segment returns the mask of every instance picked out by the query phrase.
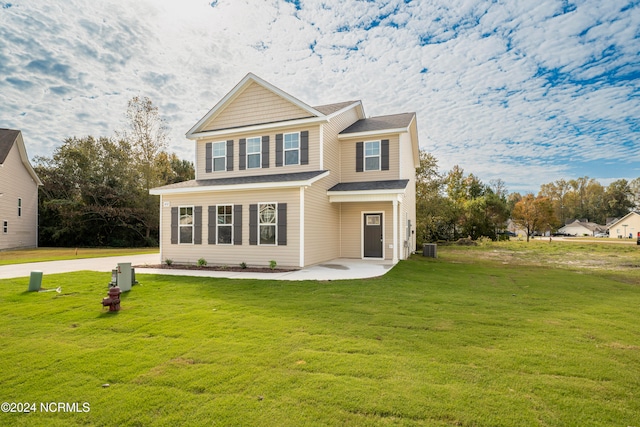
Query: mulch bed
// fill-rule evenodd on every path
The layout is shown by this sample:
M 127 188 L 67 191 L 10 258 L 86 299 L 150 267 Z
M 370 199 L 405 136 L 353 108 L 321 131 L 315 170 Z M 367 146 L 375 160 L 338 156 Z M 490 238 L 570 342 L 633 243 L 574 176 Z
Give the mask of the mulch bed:
M 157 265 L 139 265 L 134 267 L 139 268 L 167 269 L 184 270 L 192 270 L 215 271 L 247 272 L 272 273 L 280 273 L 293 271 L 297 271 L 298 269 L 277 268 L 273 269 L 266 267 L 249 267 L 243 268 L 239 266 L 202 266 L 183 264 L 173 264 L 171 265 L 163 264 Z

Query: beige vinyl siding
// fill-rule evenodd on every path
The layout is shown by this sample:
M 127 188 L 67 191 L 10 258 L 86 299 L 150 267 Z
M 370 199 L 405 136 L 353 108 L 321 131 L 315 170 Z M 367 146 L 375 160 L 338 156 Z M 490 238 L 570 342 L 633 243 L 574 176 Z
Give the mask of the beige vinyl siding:
M 276 174 L 315 171 L 320 169 L 320 125 L 309 125 L 307 126 L 287 127 L 261 132 L 239 133 L 232 136 L 221 138 L 220 137 L 197 141 L 196 146 L 196 157 L 197 179 L 207 179 Z M 276 134 L 280 134 L 307 131 L 309 132 L 309 165 L 288 165 L 280 167 L 276 167 Z M 243 138 L 259 137 L 263 136 L 269 136 L 269 168 L 256 168 L 241 170 L 239 168 L 239 140 Z M 228 140 L 233 140 L 233 171 L 219 171 L 206 173 L 206 143 L 211 142 L 218 142 Z
M 363 213 L 373 213 L 382 212 L 384 225 L 384 260 L 391 260 L 393 257 L 393 253 L 389 246 L 393 241 L 393 207 L 391 202 L 375 202 L 359 203 L 355 202 L 353 203 L 340 203 L 341 207 L 341 257 L 348 258 L 362 258 L 363 228 Z
M 202 128 L 203 131 L 231 128 L 250 125 L 269 123 L 280 121 L 311 117 L 310 113 L 304 110 L 287 100 L 268 90 L 256 83 L 252 83 L 216 116 L 211 118 Z
M 0 192 L 2 196 L 0 200 L 0 249 L 23 248 L 35 247 L 37 243 L 37 228 L 38 194 L 37 185 L 23 164 L 16 141 L 0 167 Z M 22 215 L 18 217 L 18 198 L 22 198 Z M 4 221 L 8 221 L 8 233 L 4 234 L 3 227 Z
M 356 108 L 352 108 L 331 118 L 329 122 L 322 125 L 323 139 L 323 169 L 330 170 L 330 175 L 324 178 L 305 190 L 305 264 L 314 264 L 340 257 L 340 204 L 329 202 L 326 190 L 340 182 L 340 143 L 337 137 L 338 133 L 359 119 Z
M 323 125 L 324 139 L 324 169 L 332 170 L 333 185 L 342 181 L 340 164 L 341 144 L 338 138 L 338 134 L 343 130 L 360 119 L 356 108 L 354 107 L 332 118 L 327 124 Z
M 299 267 L 299 261 L 300 225 L 299 188 L 281 190 L 243 191 L 212 193 L 200 193 L 176 195 L 163 195 L 161 208 L 162 224 L 161 253 L 163 260 L 170 259 L 177 263 L 197 263 L 198 259 L 203 258 L 210 264 L 236 266 L 243 262 L 251 266 L 269 266 L 270 260 L 275 260 L 278 266 L 287 267 Z M 266 203 L 270 202 L 281 203 L 287 203 L 287 246 L 262 246 L 249 244 L 249 208 L 250 204 Z M 242 245 L 208 245 L 208 206 L 214 206 L 218 204 L 242 204 Z M 171 244 L 171 208 L 181 206 L 202 206 L 202 244 Z M 168 202 L 170 206 L 163 206 Z
M 407 214 L 406 218 L 411 219 L 412 230 L 415 230 L 416 222 L 416 181 L 415 170 L 417 166 L 414 159 L 412 142 L 410 134 L 406 133 L 400 135 L 399 143 L 400 151 L 400 179 L 409 179 L 406 189 L 404 199 L 402 205 L 402 214 L 399 223 L 403 244 L 402 250 L 399 254 L 400 258 L 404 259 L 408 251 L 409 255 L 415 249 L 415 234 L 406 236 L 406 231 L 405 213 Z M 408 241 L 410 246 L 406 251 L 404 245 L 404 241 Z
M 389 136 L 349 139 L 340 141 L 341 151 L 341 182 L 355 182 L 399 179 L 400 174 L 399 167 L 399 138 L 397 134 Z M 356 172 L 356 143 L 359 142 L 382 140 L 383 139 L 389 139 L 389 171 L 370 171 Z
M 336 258 L 340 256 L 340 207 L 338 203 L 329 203 L 328 197 L 326 192 L 330 176 L 322 179 L 304 190 L 305 210 L 305 265 L 314 264 Z

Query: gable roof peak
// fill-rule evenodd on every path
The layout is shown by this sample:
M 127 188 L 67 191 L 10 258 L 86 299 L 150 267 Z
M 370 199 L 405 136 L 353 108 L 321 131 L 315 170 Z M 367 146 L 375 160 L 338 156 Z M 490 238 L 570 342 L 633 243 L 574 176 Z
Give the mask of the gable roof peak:
M 219 113 L 235 99 L 242 94 L 247 87 L 253 83 L 257 84 L 267 90 L 295 105 L 299 108 L 307 112 L 311 117 L 325 117 L 326 115 L 263 79 L 250 72 L 229 92 L 201 119 L 186 133 L 187 138 L 203 130 L 203 126 Z

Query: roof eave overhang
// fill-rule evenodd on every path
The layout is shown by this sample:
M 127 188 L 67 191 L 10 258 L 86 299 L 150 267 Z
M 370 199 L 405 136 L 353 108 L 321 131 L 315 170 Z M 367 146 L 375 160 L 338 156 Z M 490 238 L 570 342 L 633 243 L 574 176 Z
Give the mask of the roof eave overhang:
M 409 132 L 409 128 L 404 127 L 403 128 L 387 129 L 378 130 L 362 132 L 356 132 L 344 134 L 339 134 L 337 139 L 342 140 L 358 138 L 378 137 L 386 135 L 393 135 L 398 134 L 405 133 Z
M 351 202 L 375 202 L 386 201 L 391 202 L 396 201 L 400 202 L 404 199 L 405 190 L 372 190 L 350 191 L 327 191 L 330 203 Z
M 16 141 L 20 157 L 23 164 L 37 186 L 42 186 L 43 184 L 36 173 L 28 159 L 28 157 L 22 136 L 21 132 L 20 132 Z
M 207 138 L 220 137 L 225 137 L 242 133 L 248 133 L 281 128 L 308 125 L 322 124 L 328 121 L 325 115 L 322 117 L 314 117 L 294 120 L 290 120 L 285 122 L 277 122 L 247 126 L 235 128 L 224 129 L 191 133 L 192 132 L 186 134 L 186 138 L 193 140 L 199 140 Z
M 310 179 L 293 181 L 275 182 L 252 183 L 242 184 L 218 185 L 191 187 L 168 189 L 157 188 L 149 190 L 150 195 L 165 195 L 188 194 L 201 193 L 237 191 L 263 190 L 284 189 L 306 187 L 310 186 L 317 181 L 329 175 L 331 171 L 326 171 Z

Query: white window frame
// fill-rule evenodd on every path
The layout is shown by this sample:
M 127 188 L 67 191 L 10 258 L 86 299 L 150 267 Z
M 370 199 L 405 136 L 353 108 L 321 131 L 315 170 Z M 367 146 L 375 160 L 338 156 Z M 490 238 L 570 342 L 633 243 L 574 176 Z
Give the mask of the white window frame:
M 382 145 L 380 140 L 375 141 L 368 141 L 364 142 L 363 151 L 363 171 L 381 171 L 381 145 Z M 378 167 L 375 169 L 371 168 L 370 170 L 367 166 L 367 160 L 372 158 L 378 158 Z M 377 144 L 378 154 L 371 155 L 367 155 L 367 145 Z
M 262 168 L 262 138 L 258 136 L 259 137 L 252 137 L 246 139 L 246 169 L 258 168 Z M 257 147 L 258 145 L 258 152 L 254 151 L 250 152 L 249 149 L 250 140 L 257 140 L 258 142 Z M 258 166 L 250 166 L 249 157 L 258 155 Z
M 8 234 L 8 222 L 9 221 L 5 220 L 3 222 L 3 234 Z
M 216 245 L 233 245 L 234 217 L 234 204 L 221 204 L 216 206 Z M 230 213 L 231 217 L 231 223 L 225 223 L 221 224 L 219 221 L 219 214 L 220 216 L 219 209 L 221 207 L 230 207 L 231 211 Z M 219 235 L 220 237 L 219 231 L 220 227 L 230 227 L 230 243 L 221 243 L 219 240 Z M 227 215 L 226 213 L 222 215 Z
M 285 133 L 283 136 L 283 162 L 284 166 L 296 165 L 300 165 L 300 132 L 293 132 L 289 133 Z M 287 148 L 287 136 L 291 135 L 297 135 L 297 148 Z M 287 153 L 293 151 L 297 152 L 297 163 L 287 163 Z
M 194 231 L 195 207 L 192 205 L 187 205 L 183 206 L 178 206 L 178 244 L 183 245 L 194 245 Z M 181 224 L 182 214 L 182 209 L 191 209 L 191 224 Z M 182 242 L 182 228 L 191 228 L 191 242 Z
M 263 246 L 278 246 L 278 202 L 264 202 L 262 203 L 258 203 L 258 225 L 258 245 Z M 266 223 L 261 222 L 261 213 L 262 209 L 261 208 L 266 205 L 274 205 L 274 222 Z M 268 227 L 274 226 L 274 243 L 262 243 L 262 235 L 261 231 L 262 227 Z
M 211 152 L 212 152 L 211 163 L 212 161 L 211 170 L 214 172 L 222 171 L 226 171 L 226 166 L 227 150 L 226 141 L 221 141 L 219 142 L 213 142 Z M 216 146 L 222 146 L 224 150 L 222 150 L 224 154 L 215 156 L 216 150 Z M 223 159 L 223 165 L 221 169 L 216 169 L 216 159 Z

